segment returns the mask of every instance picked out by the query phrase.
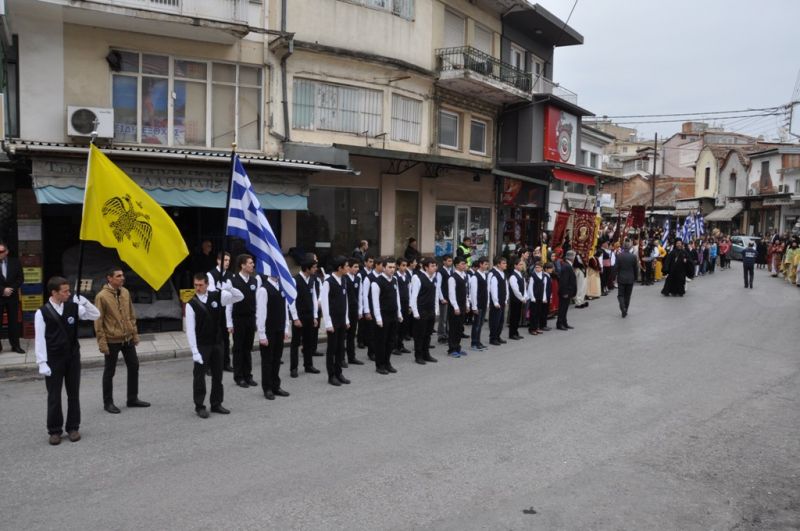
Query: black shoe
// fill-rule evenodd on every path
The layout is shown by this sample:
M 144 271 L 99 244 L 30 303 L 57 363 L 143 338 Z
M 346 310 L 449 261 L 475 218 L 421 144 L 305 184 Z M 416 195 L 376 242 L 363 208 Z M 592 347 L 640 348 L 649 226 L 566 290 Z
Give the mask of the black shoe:
M 481 343 L 478 344 L 478 349 L 487 349 L 489 348 L 485 345 Z
M 468 339 L 470 336 L 466 334 L 463 334 L 462 332 L 461 338 L 464 339 Z
M 431 344 L 430 343 L 428 347 L 430 351 L 430 349 L 435 349 L 435 345 Z
M 402 355 L 402 354 L 399 349 L 395 349 L 392 351 L 392 355 L 398 355 L 396 356 Z
M 363 349 L 367 347 L 362 343 L 358 343 L 357 346 L 358 349 Z
M 274 391 L 274 395 L 277 396 L 282 397 L 286 397 L 290 396 L 290 393 L 286 391 L 281 388 L 277 389 L 279 390 Z
M 496 340 L 491 340 L 490 343 L 490 345 L 496 346 L 500 346 L 503 344 Z
M 137 399 L 133 400 L 128 400 L 126 404 L 129 408 L 133 407 L 134 408 L 145 408 L 150 407 L 151 404 L 147 402 Z
M 290 377 L 295 378 L 299 377 L 298 376 L 298 372 L 297 369 L 291 369 L 290 372 Z
M 627 314 L 627 311 L 623 310 L 621 316 L 622 314 L 622 318 L 626 318 Z
M 330 376 L 328 380 L 328 383 L 333 386 L 340 386 L 342 385 L 340 381 L 334 376 Z
M 348 368 L 349 366 L 349 365 L 348 361 L 344 360 L 342 360 L 341 365 L 342 368 Z
M 542 331 L 548 331 L 552 330 L 552 328 L 547 326 L 545 326 L 540 329 Z
M 397 371 L 392 365 L 388 365 L 385 369 L 390 373 L 397 373 Z
M 399 352 L 404 354 L 411 353 L 411 351 L 405 347 L 404 346 L 399 349 Z
M 306 373 L 315 374 L 319 374 L 320 372 L 320 370 L 312 366 L 313 367 L 308 367 L 304 369 L 305 374 Z
M 201 418 L 206 419 L 210 416 L 208 411 L 206 408 L 196 409 L 196 414 Z
M 228 372 L 233 372 L 233 368 L 230 364 L 223 366 L 223 371 Z
M 411 341 L 414 339 L 410 336 L 403 336 L 403 340 L 406 341 Z
M 497 342 L 498 341 L 502 344 L 506 344 L 507 342 L 507 341 L 501 338 L 498 338 Z
M 258 386 L 258 383 L 254 380 L 251 378 L 246 381 L 247 385 L 251 387 L 255 387 Z
M 569 325 L 565 325 L 567 329 L 573 329 L 575 328 Z
M 384 375 L 388 375 L 389 373 L 386 369 L 382 368 L 379 368 L 375 371 L 379 374 Z
M 324 353 L 318 352 L 314 352 L 312 356 L 315 357 L 324 357 L 325 355 Z
M 364 362 L 361 361 L 355 358 L 352 359 L 347 362 L 351 365 L 364 365 Z
M 230 410 L 229 410 L 225 408 L 220 404 L 212 406 L 211 407 L 210 411 L 216 413 L 221 414 L 230 414 Z
M 426 365 L 426 361 L 425 360 L 420 358 L 416 358 L 415 361 L 418 364 L 422 365 Z
M 211 373 L 212 375 L 211 369 L 209 365 L 206 369 L 206 374 L 207 376 L 211 376 Z
M 246 381 L 242 380 L 235 382 L 237 386 L 244 388 L 249 388 L 249 386 Z
M 104 404 L 104 408 L 106 412 L 114 414 L 118 414 L 122 411 L 118 408 L 112 403 Z
M 509 339 L 514 340 L 522 340 L 523 338 L 523 337 L 519 335 L 515 335 L 513 336 L 509 336 Z
M 446 337 L 439 337 L 438 339 L 438 343 L 441 344 L 447 344 L 448 342 L 448 338 Z
M 25 354 L 26 352 L 25 350 L 18 346 L 14 347 L 12 347 L 12 351 L 19 354 Z
M 375 357 L 374 354 L 368 354 L 368 359 L 371 361 L 375 361 Z
M 347 385 L 351 383 L 351 381 L 342 375 L 337 375 L 336 377 L 340 383 Z
M 275 400 L 275 396 L 273 392 L 270 390 L 268 390 L 264 392 L 264 395 L 267 400 Z
M 431 356 L 427 356 L 423 358 L 424 361 L 428 363 L 436 363 L 439 361 Z
M 558 330 L 567 331 L 568 329 L 568 328 L 564 326 L 559 325 L 556 327 Z

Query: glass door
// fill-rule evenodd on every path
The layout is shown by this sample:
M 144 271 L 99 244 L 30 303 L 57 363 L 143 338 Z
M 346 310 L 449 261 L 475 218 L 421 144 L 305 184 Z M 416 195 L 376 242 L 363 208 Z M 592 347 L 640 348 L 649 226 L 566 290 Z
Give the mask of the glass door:
M 395 206 L 395 235 L 394 250 L 395 256 L 403 256 L 410 237 L 419 239 L 419 225 L 418 221 L 419 217 L 419 194 L 415 191 L 401 191 L 396 191 Z

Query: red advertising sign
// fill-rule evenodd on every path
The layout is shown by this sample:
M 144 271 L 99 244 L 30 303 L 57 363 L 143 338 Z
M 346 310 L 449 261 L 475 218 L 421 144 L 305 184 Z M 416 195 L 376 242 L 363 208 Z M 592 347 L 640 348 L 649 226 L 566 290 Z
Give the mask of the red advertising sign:
M 577 160 L 577 148 L 578 122 L 576 116 L 549 105 L 545 110 L 545 121 L 544 148 L 543 159 L 550 161 L 575 165 Z

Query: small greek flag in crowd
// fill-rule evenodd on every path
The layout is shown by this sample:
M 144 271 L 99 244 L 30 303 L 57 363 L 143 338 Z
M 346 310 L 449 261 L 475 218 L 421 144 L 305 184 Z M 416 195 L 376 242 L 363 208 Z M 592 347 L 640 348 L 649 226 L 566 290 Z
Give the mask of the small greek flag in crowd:
M 705 232 L 704 218 L 700 211 L 698 211 L 696 216 L 697 232 L 697 237 L 702 236 L 706 233 Z
M 278 277 L 281 288 L 289 303 L 293 302 L 297 294 L 295 282 L 290 272 L 278 242 L 272 229 L 261 208 L 255 192 L 238 156 L 234 154 L 230 198 L 226 234 L 243 239 L 248 250 L 254 255 L 257 272 Z
M 683 226 L 682 233 L 682 240 L 687 243 L 689 239 L 691 234 L 690 231 L 690 218 L 688 215 L 685 219 Z
M 662 245 L 666 245 L 670 231 L 670 220 L 669 216 L 665 219 L 663 227 L 662 244 Z

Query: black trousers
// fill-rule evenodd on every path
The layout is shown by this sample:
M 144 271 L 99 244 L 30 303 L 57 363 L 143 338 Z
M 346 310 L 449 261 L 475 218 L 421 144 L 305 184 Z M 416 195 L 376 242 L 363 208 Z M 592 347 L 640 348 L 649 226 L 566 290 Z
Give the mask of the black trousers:
M 747 288 L 752 288 L 753 284 L 754 272 L 754 265 L 743 265 L 744 287 Z
M 231 360 L 230 335 L 228 331 L 227 325 L 223 318 L 223 322 L 221 326 L 222 341 L 223 363 L 223 367 L 227 366 L 231 366 Z
M 233 376 L 235 382 L 247 381 L 252 379 L 252 351 L 256 330 L 255 320 L 233 318 L 234 329 L 233 334 L 233 365 L 234 371 Z
M 285 341 L 285 335 L 283 330 L 277 331 L 272 331 L 266 330 L 268 346 L 260 346 L 262 390 L 276 392 L 281 388 L 281 382 L 279 374 Z
M 505 305 L 502 305 L 500 308 L 496 308 L 493 304 L 490 304 L 489 313 L 489 326 L 490 340 L 495 341 L 499 339 L 502 333 L 503 323 L 504 319 Z
M 621 311 L 627 312 L 629 307 L 631 297 L 633 288 L 633 284 L 624 284 L 620 283 L 618 286 L 618 292 L 617 296 L 619 304 Z
M 333 332 L 327 332 L 326 366 L 328 377 L 337 376 L 342 375 L 342 363 L 345 357 L 345 342 L 347 331 L 346 326 L 333 326 Z
M 313 355 L 316 351 L 318 340 L 318 328 L 314 326 L 313 318 L 301 320 L 301 328 L 294 327 L 290 347 L 290 370 L 297 370 L 299 362 L 299 349 L 302 345 L 303 362 L 304 368 L 309 368 L 313 367 Z
M 81 418 L 79 398 L 80 374 L 81 368 L 80 355 L 76 353 L 70 356 L 48 359 L 48 365 L 51 370 L 51 376 L 44 378 L 47 391 L 47 429 L 49 434 L 61 434 L 64 427 L 69 432 L 78 430 Z M 67 414 L 66 425 L 64 425 L 61 396 L 62 386 L 66 388 L 67 400 Z
M 465 316 L 463 311 L 457 316 L 451 305 L 448 308 L 448 328 L 449 332 L 448 339 L 448 353 L 461 352 L 461 342 L 464 329 L 464 320 Z
M 509 337 L 513 337 L 519 335 L 518 331 L 522 312 L 523 303 L 521 302 L 513 296 L 511 296 L 509 302 L 509 320 L 508 324 L 509 330 Z
M 7 311 L 7 321 L 8 339 L 12 348 L 19 348 L 20 345 L 19 340 L 20 338 L 18 318 L 18 296 L 15 289 L 15 292 L 9 297 L 0 296 L 0 323 L 2 323 L 3 313 Z
M 390 356 L 393 349 L 392 341 L 398 325 L 398 321 L 383 321 L 383 326 L 379 326 L 373 322 L 374 330 L 373 334 L 375 350 L 375 361 L 377 369 L 386 368 L 390 365 Z
M 547 326 L 547 320 L 549 305 L 545 302 L 536 302 L 535 300 L 530 302 L 530 316 L 528 328 L 530 331 L 542 329 Z
M 487 309 L 480 309 L 477 315 L 473 313 L 471 328 L 471 346 L 475 347 L 481 344 L 481 333 L 485 320 L 486 313 Z
M 213 407 L 221 404 L 223 400 L 223 389 L 222 378 L 223 366 L 222 343 L 214 345 L 197 345 L 203 360 L 203 364 L 194 363 L 193 374 L 193 396 L 196 410 L 204 408 L 206 392 L 206 383 L 205 379 L 207 367 L 211 368 L 211 382 L 210 405 Z
M 377 327 L 374 320 L 362 319 L 359 325 L 359 329 L 363 330 L 363 337 L 364 343 L 367 349 L 368 356 L 374 358 L 376 351 L 376 343 L 375 336 Z
M 557 326 L 568 326 L 567 317 L 567 313 L 569 308 L 570 302 L 570 297 L 563 297 L 559 295 L 560 299 L 559 301 L 557 321 Z
M 345 349 L 348 362 L 356 359 L 356 337 L 361 334 L 357 311 L 357 309 L 355 310 L 349 311 L 349 315 L 350 327 L 346 330 L 345 337 Z
M 367 346 L 366 333 L 366 325 L 365 327 L 366 320 L 359 316 L 357 329 L 356 334 L 357 344 Z M 350 317 L 351 325 L 351 329 L 353 324 L 352 313 Z
M 403 322 L 398 324 L 396 336 L 396 340 L 395 347 L 399 349 L 404 347 L 404 338 L 411 335 L 411 324 L 413 319 L 411 314 L 408 308 L 404 307 L 402 311 L 403 318 L 404 318 Z
M 430 356 L 430 343 L 436 320 L 436 316 L 424 317 L 420 316 L 420 319 L 416 319 L 413 326 L 414 350 L 415 359 L 423 359 Z
M 131 341 L 126 343 L 108 343 L 109 354 L 105 358 L 105 362 L 102 380 L 102 388 L 104 404 L 108 404 L 113 403 L 113 381 L 120 352 L 122 354 L 127 370 L 127 400 L 132 401 L 138 399 L 138 380 L 139 362 L 135 347 Z

